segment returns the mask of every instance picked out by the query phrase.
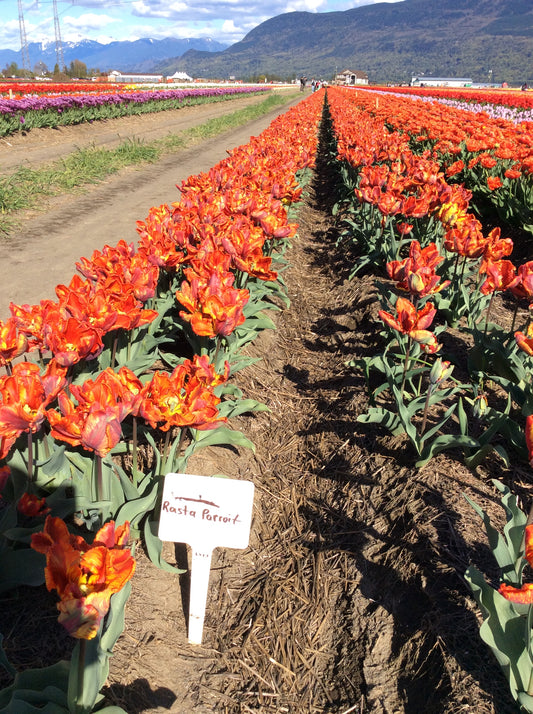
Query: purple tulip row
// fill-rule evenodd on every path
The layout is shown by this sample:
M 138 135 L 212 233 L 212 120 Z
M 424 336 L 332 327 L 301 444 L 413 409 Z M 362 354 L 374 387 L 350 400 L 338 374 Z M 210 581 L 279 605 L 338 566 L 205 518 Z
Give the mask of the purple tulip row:
M 173 100 L 184 101 L 192 97 L 209 97 L 229 95 L 254 93 L 267 90 L 270 88 L 244 87 L 212 87 L 214 88 L 178 89 L 108 93 L 79 95 L 64 95 L 51 97 L 45 96 L 32 97 L 28 96 L 21 99 L 0 99 L 0 115 L 12 116 L 30 111 L 55 109 L 61 111 L 76 108 L 98 107 L 110 104 L 137 103 L 141 104 L 152 101 Z

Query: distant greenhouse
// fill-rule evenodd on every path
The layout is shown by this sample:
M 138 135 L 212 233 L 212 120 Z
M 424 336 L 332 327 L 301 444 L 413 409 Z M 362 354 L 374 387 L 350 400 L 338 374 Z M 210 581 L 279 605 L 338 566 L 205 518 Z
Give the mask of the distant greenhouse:
M 108 82 L 135 84 L 142 83 L 160 83 L 164 81 L 164 76 L 159 74 L 125 73 L 115 70 L 108 74 Z
M 455 87 L 467 87 L 472 85 L 472 78 L 461 78 L 439 77 L 419 76 L 421 77 L 412 77 L 411 82 L 411 86 L 426 86 Z

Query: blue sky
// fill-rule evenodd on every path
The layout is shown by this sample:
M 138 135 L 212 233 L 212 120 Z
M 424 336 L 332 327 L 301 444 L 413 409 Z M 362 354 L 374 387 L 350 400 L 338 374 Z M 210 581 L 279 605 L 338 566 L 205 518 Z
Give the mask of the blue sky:
M 229 44 L 239 41 L 252 29 L 263 21 L 280 14 L 295 11 L 324 12 L 339 11 L 374 3 L 378 0 L 267 0 L 259 3 L 248 0 L 57 0 L 57 4 L 62 40 L 75 42 L 86 38 L 105 43 L 115 40 L 133 40 L 143 37 L 158 39 L 170 36 L 182 38 L 193 37 L 208 37 Z M 28 42 L 54 42 L 53 0 L 22 0 L 26 35 Z M 20 49 L 20 36 L 17 0 L 0 0 L 0 49 Z M 388 2 L 395 2 L 400 0 L 384 0 Z

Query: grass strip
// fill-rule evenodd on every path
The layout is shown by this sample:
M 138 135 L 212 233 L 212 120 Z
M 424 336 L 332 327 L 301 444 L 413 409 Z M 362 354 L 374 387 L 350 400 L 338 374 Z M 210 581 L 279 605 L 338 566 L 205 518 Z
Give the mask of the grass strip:
M 163 156 L 189 147 L 254 120 L 298 96 L 297 92 L 289 94 L 272 94 L 260 103 L 207 121 L 199 126 L 149 142 L 136 139 L 127 139 L 114 149 L 90 147 L 78 150 L 64 158 L 36 169 L 22 167 L 12 174 L 0 180 L 0 213 L 2 220 L 0 231 L 6 236 L 16 228 L 16 215 L 19 211 L 38 208 L 43 198 L 74 192 L 85 185 L 99 183 L 109 176 L 129 166 L 156 162 Z

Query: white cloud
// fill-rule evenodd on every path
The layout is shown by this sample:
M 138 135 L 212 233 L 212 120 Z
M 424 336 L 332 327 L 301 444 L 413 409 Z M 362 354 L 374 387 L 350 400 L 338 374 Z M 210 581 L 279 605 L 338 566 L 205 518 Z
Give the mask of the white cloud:
M 188 16 L 192 18 L 188 5 L 183 2 L 160 3 L 158 2 L 145 2 L 145 0 L 136 0 L 131 4 L 133 16 L 169 19 L 182 16 Z
M 310 12 L 315 12 L 319 10 L 325 4 L 325 0 L 292 0 L 292 2 L 288 2 L 286 8 L 285 12 L 305 11 Z
M 127 6 L 128 3 L 126 3 L 121 0 L 71 0 L 70 5 L 76 7 L 99 9 L 105 10 L 122 5 L 123 6 Z
M 234 34 L 238 32 L 239 31 L 237 27 L 235 25 L 233 20 L 228 20 L 224 21 L 221 28 L 223 33 L 226 35 L 227 34 Z
M 0 23 L 0 46 L 5 47 L 11 47 L 14 45 L 17 49 L 20 45 L 20 36 L 18 19 Z
M 108 26 L 109 24 L 119 22 L 119 20 L 108 15 L 104 15 L 93 13 L 85 13 L 78 17 L 64 16 L 61 23 L 65 30 L 74 29 L 80 32 L 86 32 L 88 33 L 95 30 L 100 30 Z

